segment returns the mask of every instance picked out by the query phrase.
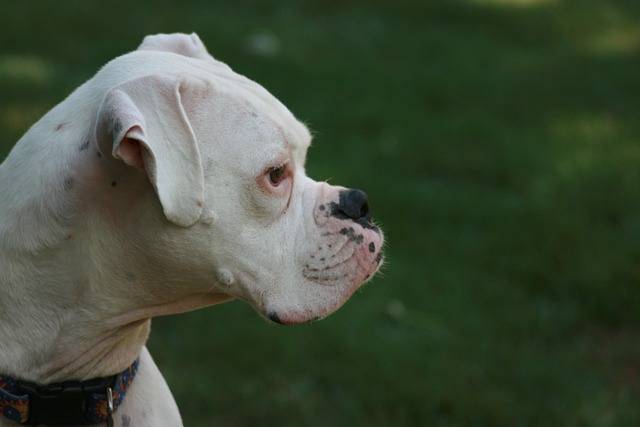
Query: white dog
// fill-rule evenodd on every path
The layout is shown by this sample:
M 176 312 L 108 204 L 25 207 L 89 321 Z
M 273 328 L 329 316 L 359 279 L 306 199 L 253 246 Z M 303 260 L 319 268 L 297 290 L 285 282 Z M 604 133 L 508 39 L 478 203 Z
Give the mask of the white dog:
M 37 122 L 18 143 L 0 167 L 0 426 L 29 425 L 58 425 L 179 426 L 183 424 L 169 389 L 145 347 L 152 317 L 187 311 L 237 298 L 251 304 L 258 313 L 279 324 L 295 324 L 323 318 L 338 308 L 365 281 L 377 271 L 382 259 L 383 234 L 371 222 L 365 193 L 314 181 L 305 175 L 305 156 L 311 140 L 308 129 L 265 89 L 212 58 L 197 36 L 177 34 L 146 37 L 139 49 L 114 60 Z

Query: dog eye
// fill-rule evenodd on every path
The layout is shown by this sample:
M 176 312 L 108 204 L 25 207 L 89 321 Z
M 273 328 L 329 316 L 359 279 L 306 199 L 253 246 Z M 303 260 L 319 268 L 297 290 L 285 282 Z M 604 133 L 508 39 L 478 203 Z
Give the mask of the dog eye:
M 270 182 L 273 186 L 277 186 L 284 180 L 285 176 L 285 166 L 283 165 L 270 169 L 268 173 Z

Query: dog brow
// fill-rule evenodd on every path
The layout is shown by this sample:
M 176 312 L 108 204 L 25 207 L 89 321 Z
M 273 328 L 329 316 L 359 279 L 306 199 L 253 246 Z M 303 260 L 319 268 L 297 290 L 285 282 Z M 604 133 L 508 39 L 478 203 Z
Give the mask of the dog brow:
M 306 126 L 298 122 L 299 126 L 295 126 L 295 128 L 287 131 L 284 135 L 284 141 L 286 149 L 297 148 L 306 148 L 310 147 L 311 135 L 309 131 Z

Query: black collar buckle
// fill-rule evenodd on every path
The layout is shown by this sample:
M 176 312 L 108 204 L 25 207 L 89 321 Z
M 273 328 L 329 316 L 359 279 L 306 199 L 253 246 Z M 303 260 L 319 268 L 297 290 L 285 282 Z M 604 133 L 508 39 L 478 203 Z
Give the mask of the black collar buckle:
M 89 424 L 85 414 L 89 396 L 96 393 L 104 394 L 106 389 L 110 384 L 110 379 L 100 378 L 84 382 L 76 381 L 70 381 L 44 386 L 38 386 L 32 383 L 24 382 L 19 383 L 20 393 L 29 395 L 30 399 L 28 424 L 33 426 L 43 424 L 48 426 L 83 425 Z

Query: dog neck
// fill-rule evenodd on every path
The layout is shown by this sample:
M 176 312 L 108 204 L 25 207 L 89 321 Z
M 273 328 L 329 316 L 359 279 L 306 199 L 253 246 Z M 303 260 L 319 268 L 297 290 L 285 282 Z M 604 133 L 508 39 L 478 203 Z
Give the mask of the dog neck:
M 26 286 L 19 287 L 23 292 L 8 296 L 4 285 L 0 293 L 3 309 L 11 307 L 8 311 L 4 311 L 5 316 L 0 324 L 0 373 L 39 384 L 47 384 L 71 380 L 82 380 L 108 376 L 121 371 L 139 355 L 147 339 L 150 328 L 150 319 L 141 319 L 123 324 L 98 318 L 91 318 L 91 311 L 82 306 L 83 298 L 73 299 L 62 304 L 54 298 L 33 299 L 30 294 L 37 291 L 48 295 L 47 290 L 40 291 L 38 288 Z
M 7 218 L 0 233 L 0 338 L 0 374 L 44 385 L 56 382 L 103 377 L 122 371 L 138 356 L 149 334 L 150 324 L 149 318 L 118 319 L 113 306 L 118 300 L 97 290 L 110 287 L 106 284 L 99 285 L 97 279 L 85 271 L 92 263 L 80 263 L 81 268 L 72 268 L 68 260 L 81 259 L 82 246 L 72 238 L 50 239 L 34 239 L 34 235 L 20 227 L 20 219 L 31 213 L 6 214 L 0 206 L 0 218 Z M 72 230 L 59 221 L 55 232 L 61 236 L 69 236 Z M 22 230 L 22 239 L 18 238 Z

